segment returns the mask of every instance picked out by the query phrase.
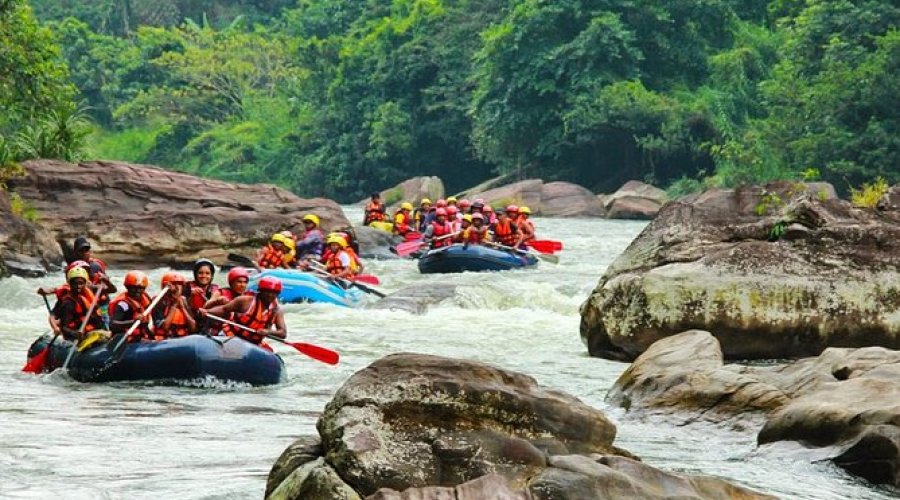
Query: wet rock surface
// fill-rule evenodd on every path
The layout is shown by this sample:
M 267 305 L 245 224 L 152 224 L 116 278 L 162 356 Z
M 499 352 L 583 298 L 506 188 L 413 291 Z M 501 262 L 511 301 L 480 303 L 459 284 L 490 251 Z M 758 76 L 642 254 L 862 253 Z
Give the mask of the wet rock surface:
M 15 213 L 12 206 L 9 191 L 0 190 L 0 278 L 11 274 L 26 277 L 37 277 L 44 276 L 48 270 L 58 269 L 64 264 L 62 251 L 51 233 L 39 225 Z
M 288 448 L 273 468 L 268 486 L 269 498 L 321 498 L 317 496 L 276 496 L 286 492 L 352 491 L 372 499 L 455 499 L 500 498 L 519 499 L 634 498 L 636 494 L 648 498 L 769 498 L 715 478 L 679 477 L 638 462 L 633 455 L 613 445 L 616 429 L 603 413 L 566 394 L 539 386 L 531 377 L 476 362 L 415 354 L 395 354 L 381 359 L 353 375 L 337 392 L 317 424 L 323 453 L 314 459 L 316 441 L 307 439 Z M 501 496 L 484 496 L 490 490 Z
M 601 198 L 606 213 L 606 217 L 612 219 L 623 219 L 652 220 L 657 214 L 661 208 L 668 200 L 665 191 L 648 184 L 638 181 L 629 181 L 613 194 L 605 195 Z
M 591 355 L 631 361 L 659 339 L 692 329 L 711 331 L 720 342 L 726 359 L 783 358 L 816 355 L 828 347 L 857 347 L 874 345 L 900 349 L 900 211 L 856 208 L 834 197 L 834 188 L 826 184 L 775 183 L 761 187 L 711 191 L 667 204 L 628 249 L 613 262 L 581 309 L 581 336 Z

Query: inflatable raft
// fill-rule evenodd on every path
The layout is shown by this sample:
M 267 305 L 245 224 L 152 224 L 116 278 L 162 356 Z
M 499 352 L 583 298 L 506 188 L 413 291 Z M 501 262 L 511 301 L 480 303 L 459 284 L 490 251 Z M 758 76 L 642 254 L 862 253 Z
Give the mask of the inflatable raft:
M 538 261 L 534 256 L 495 249 L 481 245 L 471 245 L 465 247 L 459 243 L 429 251 L 420 258 L 418 263 L 419 271 L 424 274 L 435 273 L 448 273 L 494 271 L 499 271 L 537 266 Z
M 258 280 L 266 276 L 274 276 L 282 281 L 283 289 L 278 299 L 284 303 L 312 302 L 333 304 L 348 307 L 354 307 L 362 303 L 365 293 L 357 288 L 351 287 L 346 289 L 337 284 L 319 277 L 314 274 L 297 270 L 283 269 L 268 269 L 251 276 L 249 289 L 255 291 Z
M 75 354 L 68 368 L 71 377 L 81 382 L 193 380 L 208 377 L 257 385 L 270 385 L 280 383 L 286 375 L 283 361 L 278 355 L 236 337 L 209 337 L 201 335 L 192 335 L 184 337 L 151 342 L 147 341 L 128 343 L 118 360 L 111 350 L 118 336 L 108 343 Z M 53 342 L 46 361 L 45 371 L 51 371 L 63 365 L 73 343 L 58 337 Z M 42 351 L 53 338 L 50 334 L 37 339 L 30 348 L 28 354 L 29 359 Z

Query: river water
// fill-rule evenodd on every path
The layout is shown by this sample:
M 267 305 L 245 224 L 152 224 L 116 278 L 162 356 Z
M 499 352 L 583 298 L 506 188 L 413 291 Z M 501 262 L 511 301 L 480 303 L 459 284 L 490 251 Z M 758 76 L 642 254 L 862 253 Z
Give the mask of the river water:
M 385 292 L 411 284 L 432 287 L 460 284 L 455 296 L 420 316 L 398 311 L 353 310 L 323 305 L 287 305 L 289 338 L 335 348 L 342 356 L 339 366 L 325 366 L 290 349 L 282 350 L 290 380 L 276 387 L 255 388 L 209 380 L 174 386 L 127 383 L 92 385 L 78 383 L 59 373 L 37 376 L 20 373 L 29 343 L 47 329 L 45 306 L 34 291 L 38 286 L 58 284 L 60 278 L 33 279 L 9 278 L 0 283 L 0 498 L 244 499 L 262 497 L 268 470 L 283 449 L 299 436 L 315 433 L 315 420 L 331 396 L 352 373 L 390 352 L 418 352 L 472 359 L 527 373 L 543 384 L 572 393 L 590 405 L 604 409 L 618 426 L 617 445 L 639 455 L 649 464 L 678 472 L 716 475 L 785 498 L 895 498 L 897 494 L 853 478 L 826 462 L 811 463 L 806 455 L 756 448 L 753 429 L 737 432 L 705 424 L 682 426 L 633 418 L 604 404 L 605 393 L 627 365 L 588 357 L 578 335 L 578 309 L 608 264 L 638 235 L 646 223 L 626 221 L 536 219 L 540 236 L 564 241 L 560 265 L 544 263 L 534 270 L 503 273 L 420 276 L 413 261 L 370 261 L 367 271 L 380 275 Z M 165 269 L 151 271 L 152 292 Z M 352 221 L 360 217 L 358 209 L 345 208 Z M 125 269 L 110 273 L 120 282 Z

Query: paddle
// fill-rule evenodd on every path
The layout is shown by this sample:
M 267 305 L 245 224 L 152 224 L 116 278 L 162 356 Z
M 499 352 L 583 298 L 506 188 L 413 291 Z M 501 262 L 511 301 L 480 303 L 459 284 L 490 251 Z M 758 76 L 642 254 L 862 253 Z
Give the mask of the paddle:
M 353 281 L 356 281 L 372 285 L 380 285 L 380 280 L 377 276 L 370 274 L 359 274 L 353 277 Z
M 252 259 L 246 256 L 234 253 L 230 253 L 226 256 L 229 260 L 242 265 L 242 266 L 260 270 L 260 269 L 256 262 Z
M 127 340 L 137 328 L 142 321 L 138 319 L 134 321 L 134 322 L 120 339 L 116 343 L 113 348 L 113 354 L 118 358 L 124 351 L 123 346 L 127 345 Z M 170 288 L 166 287 L 153 299 L 143 314 L 149 318 L 150 314 L 162 298 L 166 295 Z
M 339 360 L 339 354 L 335 351 L 319 346 L 307 343 L 297 342 L 290 342 L 272 335 L 267 335 L 268 338 L 281 342 L 294 348 L 298 351 L 312 358 L 327 364 L 337 364 Z M 255 332 L 255 330 L 246 326 L 212 314 L 207 314 L 208 317 L 226 324 L 248 331 Z
M 326 278 L 337 281 L 345 286 L 353 286 L 367 293 L 370 293 L 382 298 L 388 296 L 384 293 L 366 285 L 342 278 L 338 278 L 330 274 L 320 262 L 310 261 L 312 272 Z
M 83 333 L 90 319 L 92 314 L 98 303 L 101 295 L 105 287 L 103 283 L 100 283 L 95 294 L 91 304 L 78 331 L 79 335 Z M 79 340 L 76 338 L 73 342 L 73 344 L 64 362 L 62 369 L 66 371 L 76 351 Z
M 60 333 L 59 333 L 58 327 L 56 330 L 52 329 L 49 333 L 55 331 L 55 334 L 49 343 L 37 354 L 28 360 L 22 370 L 22 372 L 29 373 L 38 374 L 43 372 L 46 362 L 48 356 L 52 345 Z M 46 295 L 42 295 L 48 313 L 53 314 Z
M 503 245 L 498 243 L 490 242 L 484 242 L 488 245 L 503 249 L 509 251 L 513 251 L 524 254 L 534 256 L 542 260 L 556 264 L 560 263 L 559 262 L 559 257 L 555 255 L 543 254 L 533 252 Z
M 525 243 L 535 250 L 542 253 L 549 253 L 551 254 L 562 250 L 562 243 L 558 241 L 550 240 L 533 240 Z
M 396 254 L 401 257 L 405 257 L 415 252 L 428 243 L 427 241 L 410 241 L 396 245 Z M 456 232 L 452 233 L 435 238 L 431 241 L 439 241 L 459 235 L 460 231 Z

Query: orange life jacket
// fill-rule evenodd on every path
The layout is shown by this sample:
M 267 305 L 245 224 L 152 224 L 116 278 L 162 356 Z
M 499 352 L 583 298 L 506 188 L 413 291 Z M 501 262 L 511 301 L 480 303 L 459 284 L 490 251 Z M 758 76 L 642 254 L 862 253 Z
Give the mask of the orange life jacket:
M 350 259 L 351 275 L 356 273 L 358 266 L 352 255 L 345 249 L 340 250 L 337 252 L 329 254 L 327 261 L 325 263 L 327 271 L 333 275 L 339 274 L 345 270 L 340 258 L 341 254 L 346 253 Z
M 380 221 L 384 220 L 385 216 L 385 208 L 384 204 L 371 201 L 366 205 L 365 210 L 366 218 L 365 223 L 366 225 L 371 222 L 376 221 Z
M 259 267 L 263 269 L 277 269 L 283 267 L 284 255 L 282 251 L 277 250 L 268 243 L 264 249 L 263 253 L 258 262 Z
M 401 210 L 396 213 L 394 219 L 394 224 L 393 231 L 398 234 L 403 235 L 410 231 L 410 226 L 411 218 L 409 214 L 405 213 Z M 399 222 L 397 220 L 397 216 L 402 216 Z
M 533 224 L 531 221 L 520 215 L 516 222 L 517 226 L 523 231 L 521 231 L 524 235 L 523 242 L 535 240 L 535 229 Z
M 453 233 L 452 228 L 449 222 L 440 223 L 436 220 L 432 224 L 433 231 L 432 248 L 438 248 L 446 246 L 450 246 L 452 242 L 451 238 L 436 239 Z
M 66 302 L 66 301 L 73 302 L 75 306 L 75 314 L 68 322 L 61 325 L 73 330 L 79 330 L 94 300 L 94 294 L 89 288 L 85 287 L 77 297 L 71 294 L 71 289 L 66 290 L 69 292 L 62 296 L 61 301 Z M 99 328 L 92 323 L 102 324 L 102 318 L 97 307 L 95 307 L 91 314 L 91 320 L 87 321 L 84 332 L 89 332 Z
M 497 237 L 502 245 L 509 246 L 514 246 L 518 239 L 518 234 L 513 229 L 513 223 L 508 219 L 504 222 L 497 222 L 494 226 L 494 233 Z
M 119 303 L 124 302 L 128 304 L 129 308 L 128 310 L 131 316 L 130 321 L 138 320 L 141 315 L 151 303 L 151 298 L 146 292 L 142 293 L 141 299 L 138 301 L 129 296 L 127 292 L 123 292 L 112 299 L 109 305 L 109 315 L 113 315 Z M 149 332 L 144 324 L 138 327 L 140 336 L 148 336 Z
M 344 250 L 351 258 L 358 269 L 361 264 L 361 260 L 352 247 L 348 246 Z
M 149 338 L 152 340 L 162 340 L 168 338 L 183 337 L 188 335 L 192 332 L 189 328 L 186 315 L 181 309 L 175 308 L 175 301 L 169 301 L 162 305 L 162 312 L 161 317 L 165 319 L 174 308 L 174 316 L 168 328 L 163 328 L 162 324 L 157 328 L 155 333 Z
M 269 329 L 274 322 L 279 308 L 277 301 L 273 301 L 267 308 L 261 302 L 254 298 L 246 312 L 242 313 L 235 313 L 234 321 L 254 330 L 252 332 L 244 329 L 235 327 L 227 324 L 223 327 L 222 332 L 229 336 L 237 336 L 258 345 L 262 343 L 265 337 L 258 334 L 256 330 L 263 329 Z
M 480 230 L 473 225 L 465 229 L 462 234 L 461 242 L 465 243 L 474 244 L 481 244 L 485 239 L 487 235 L 487 228 L 483 225 Z

